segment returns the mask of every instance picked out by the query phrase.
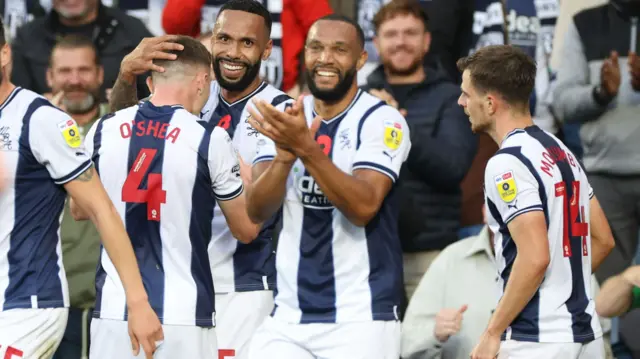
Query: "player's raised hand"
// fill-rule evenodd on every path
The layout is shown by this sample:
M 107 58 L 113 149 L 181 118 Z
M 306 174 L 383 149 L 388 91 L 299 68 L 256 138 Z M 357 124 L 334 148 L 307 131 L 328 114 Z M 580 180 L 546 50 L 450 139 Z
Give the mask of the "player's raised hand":
M 439 311 L 436 316 L 436 321 L 434 329 L 435 338 L 442 343 L 446 342 L 452 335 L 458 333 L 461 328 L 463 313 L 467 310 L 468 306 L 464 305 L 459 308 L 446 308 Z
M 159 37 L 144 38 L 132 52 L 125 56 L 121 64 L 120 72 L 126 76 L 134 76 L 143 74 L 149 71 L 164 72 L 164 68 L 153 63 L 154 60 L 174 60 L 178 57 L 170 51 L 179 51 L 183 50 L 183 46 L 175 42 L 179 37 L 175 35 L 164 35 Z
M 133 305 L 128 305 L 128 327 L 134 356 L 138 356 L 141 346 L 147 359 L 152 359 L 155 351 L 157 347 L 164 339 L 162 326 L 156 314 L 151 307 L 148 301 L 144 301 Z

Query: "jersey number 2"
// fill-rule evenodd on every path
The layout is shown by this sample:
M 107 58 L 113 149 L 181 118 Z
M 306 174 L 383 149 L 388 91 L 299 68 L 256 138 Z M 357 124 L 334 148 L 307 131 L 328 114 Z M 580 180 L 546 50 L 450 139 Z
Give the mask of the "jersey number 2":
M 162 189 L 162 174 L 151 173 L 147 177 L 147 189 L 141 189 L 139 188 L 150 165 L 157 152 L 156 149 L 143 148 L 141 149 L 130 170 L 122 188 L 122 201 L 130 203 L 147 203 L 147 219 L 153 221 L 160 221 L 161 216 L 160 209 L 161 204 L 166 202 L 166 191 Z
M 571 239 L 579 237 L 581 241 L 582 255 L 587 257 L 588 253 L 586 237 L 589 233 L 589 227 L 588 223 L 580 222 L 580 218 L 585 218 L 584 207 L 580 205 L 580 181 L 573 181 L 571 185 L 573 189 L 573 195 L 567 203 L 566 199 L 567 187 L 567 182 L 559 182 L 555 184 L 555 197 L 561 197 L 564 205 L 563 210 L 563 254 L 566 258 L 572 256 L 571 243 Z

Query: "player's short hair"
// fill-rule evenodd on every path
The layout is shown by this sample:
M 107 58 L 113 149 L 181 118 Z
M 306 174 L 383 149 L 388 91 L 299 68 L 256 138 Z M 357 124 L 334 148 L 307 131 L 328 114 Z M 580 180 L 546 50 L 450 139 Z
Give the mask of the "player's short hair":
M 522 50 L 514 46 L 506 45 L 493 45 L 481 48 L 471 55 L 458 60 L 457 67 L 462 72 L 468 69 L 474 86 L 478 90 L 484 92 L 492 91 L 498 93 L 506 102 L 516 105 L 527 105 L 535 84 L 536 70 L 536 62 Z
M 264 20 L 267 31 L 267 36 L 270 37 L 272 26 L 272 22 L 271 15 L 267 9 L 259 1 L 253 0 L 229 0 L 221 7 L 219 11 L 217 16 L 219 16 L 226 10 L 232 10 L 241 11 L 261 16 Z
M 425 31 L 428 31 L 429 27 L 429 18 L 427 13 L 417 0 L 394 0 L 381 7 L 375 15 L 373 19 L 374 28 L 377 34 L 380 27 L 384 22 L 393 18 L 399 15 L 410 15 L 416 17 L 423 23 Z
M 53 55 L 56 49 L 73 49 L 88 48 L 93 52 L 96 65 L 100 65 L 100 60 L 97 48 L 94 43 L 91 39 L 83 35 L 77 34 L 71 34 L 65 36 L 61 38 L 55 44 L 50 54 L 49 59 L 49 67 L 53 66 Z
M 341 15 L 333 13 L 322 17 L 315 21 L 314 24 L 322 20 L 335 21 L 343 22 L 349 24 L 355 28 L 360 46 L 364 49 L 365 39 L 364 33 L 360 25 L 355 21 L 348 17 Z
M 183 50 L 176 50 L 166 51 L 176 55 L 176 60 L 154 60 L 153 63 L 164 68 L 166 72 L 162 73 L 153 72 L 152 75 L 154 78 L 159 77 L 169 77 L 175 74 L 184 74 L 184 66 L 200 66 L 204 68 L 211 68 L 213 60 L 210 52 L 203 44 L 192 37 L 181 35 L 174 42 L 183 45 Z

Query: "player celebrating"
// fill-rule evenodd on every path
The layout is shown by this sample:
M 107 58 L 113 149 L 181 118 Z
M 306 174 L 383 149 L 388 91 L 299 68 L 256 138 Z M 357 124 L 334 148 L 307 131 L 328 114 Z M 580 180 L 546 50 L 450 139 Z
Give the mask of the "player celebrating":
M 596 315 L 590 282 L 591 272 L 597 268 L 613 247 L 613 238 L 606 219 L 580 164 L 568 148 L 552 135 L 532 124 L 528 101 L 534 85 L 536 64 L 518 48 L 509 46 L 489 46 L 458 62 L 458 67 L 463 72 L 462 93 L 458 102 L 469 116 L 473 131 L 488 133 L 501 147 L 487 164 L 484 182 L 489 225 L 495 236 L 495 251 L 503 294 L 485 332 L 470 356 L 474 359 L 511 358 L 604 358 L 601 328 Z
M 69 303 L 67 282 L 62 262 L 59 224 L 67 194 L 85 210 L 98 229 L 107 252 L 115 259 L 112 265 L 114 278 L 121 280 L 122 312 L 127 312 L 130 320 L 131 345 L 126 333 L 122 347 L 130 353 L 132 343 L 136 355 L 142 345 L 147 358 L 151 358 L 157 340 L 162 340 L 162 329 L 157 317 L 150 307 L 131 244 L 123 225 L 99 180 L 94 174 L 92 161 L 85 151 L 76 123 L 72 118 L 52 105 L 44 98 L 28 90 L 16 87 L 10 82 L 6 67 L 11 61 L 10 47 L 5 41 L 4 28 L 0 21 L 0 61 L 2 69 L 0 85 L 1 112 L 0 127 L 2 134 L 0 145 L 4 162 L 2 175 L 6 180 L 6 188 L 0 195 L 0 264 L 0 357 L 49 358 L 53 355 L 65 331 Z
M 259 163 L 254 166 L 254 186 L 248 196 L 248 207 L 254 222 L 268 218 L 283 204 L 283 226 L 279 239 L 277 257 L 277 291 L 274 311 L 258 330 L 250 345 L 250 358 L 342 358 L 395 359 L 399 357 L 400 327 L 398 308 L 402 293 L 402 255 L 397 232 L 397 198 L 392 188 L 410 148 L 408 125 L 398 111 L 357 88 L 356 75 L 367 59 L 362 29 L 350 19 L 330 14 L 319 20 L 311 27 L 306 41 L 305 60 L 309 85 L 313 96 L 301 97 L 292 108 L 282 113 L 264 100 L 255 99 L 257 110 L 250 109 L 252 126 L 275 142 L 278 146 L 260 145 L 258 156 L 276 156 L 272 162 Z
M 145 285 L 149 290 L 151 304 L 163 323 L 166 338 L 154 358 L 194 358 L 217 359 L 218 355 L 214 328 L 214 289 L 207 249 L 212 236 L 211 226 L 216 200 L 228 222 L 231 231 L 238 240 L 249 242 L 257 236 L 260 226 L 253 224 L 247 215 L 239 164 L 228 135 L 223 129 L 201 124 L 197 115 L 209 97 L 212 56 L 200 42 L 188 37 L 178 37 L 176 41 L 183 49 L 174 53 L 176 60 L 156 61 L 165 71 L 152 73 L 151 81 L 154 91 L 152 99 L 115 113 L 112 118 L 104 118 L 95 124 L 87 136 L 87 142 L 106 187 L 134 242 Z M 117 279 L 114 275 L 110 258 L 103 253 L 98 271 L 95 318 L 92 323 L 91 358 L 130 358 L 130 351 L 121 345 L 126 335 L 126 317 Z
M 248 124 L 249 113 L 247 107 L 252 106 L 251 97 L 263 99 L 282 111 L 285 106 L 293 102 L 285 93 L 262 81 L 258 75 L 261 63 L 270 56 L 272 41 L 268 38 L 271 31 L 271 19 L 266 7 L 253 0 L 229 0 L 221 9 L 218 15 L 211 40 L 214 59 L 213 67 L 217 81 L 212 83 L 211 94 L 201 114 L 203 120 L 223 128 L 228 132 L 239 155 L 248 163 L 270 161 L 272 156 L 256 157 L 258 146 L 270 140 L 261 135 Z M 216 206 L 213 222 L 213 237 L 209 249 L 216 294 L 216 330 L 221 357 L 228 356 L 238 359 L 247 358 L 247 345 L 252 334 L 273 309 L 273 289 L 275 285 L 275 257 L 273 253 L 272 237 L 278 214 L 266 222 L 258 238 L 248 244 L 238 242 L 233 236 Z M 159 50 L 171 48 L 166 39 L 159 38 L 147 44 L 143 43 L 123 61 L 122 67 L 124 72 L 113 90 L 118 101 L 114 104 L 118 110 L 136 102 L 135 88 L 121 78 L 142 73 L 146 64 L 145 59 L 162 54 Z

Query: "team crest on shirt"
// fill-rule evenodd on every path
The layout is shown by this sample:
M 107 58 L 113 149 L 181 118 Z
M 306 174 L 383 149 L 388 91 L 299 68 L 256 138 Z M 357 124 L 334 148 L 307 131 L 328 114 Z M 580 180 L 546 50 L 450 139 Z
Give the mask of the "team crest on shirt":
M 66 143 L 72 148 L 76 148 L 80 147 L 82 141 L 79 130 L 76 124 L 72 119 L 69 119 L 58 123 L 58 127 L 62 134 L 64 138 Z
M 386 120 L 384 123 L 384 142 L 385 146 L 386 146 L 392 150 L 396 150 L 402 142 L 403 135 L 402 126 L 400 123 L 392 121 Z
M 507 203 L 511 202 L 516 198 L 517 194 L 517 189 L 513 173 L 513 171 L 509 171 L 495 177 L 495 184 L 499 194 L 502 200 Z

